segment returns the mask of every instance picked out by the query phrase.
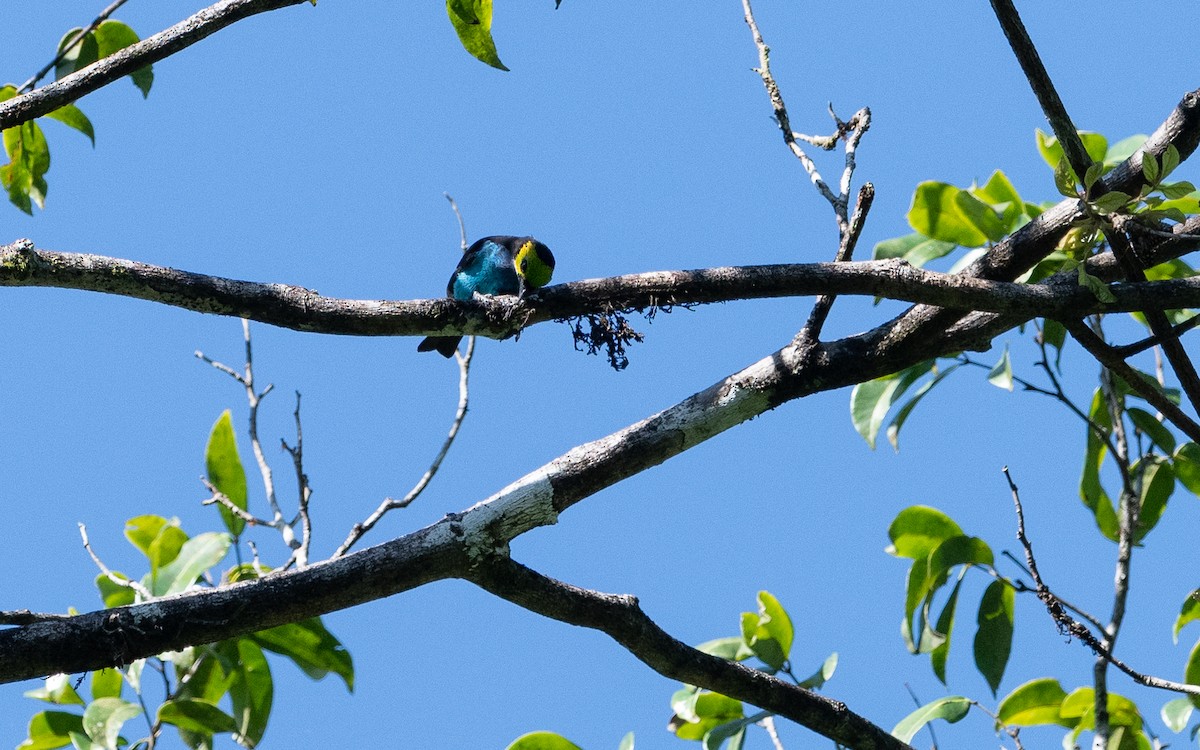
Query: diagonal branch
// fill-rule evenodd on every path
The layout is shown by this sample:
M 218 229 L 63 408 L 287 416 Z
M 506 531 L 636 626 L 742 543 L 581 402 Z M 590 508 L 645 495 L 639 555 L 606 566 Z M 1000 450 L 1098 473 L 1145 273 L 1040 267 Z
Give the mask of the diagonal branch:
M 29 91 L 52 69 L 57 65 L 69 54 L 79 41 L 89 33 L 95 30 L 128 0 L 116 0 L 105 8 L 85 27 L 78 30 L 67 43 L 63 44 L 58 54 L 48 63 L 18 88 L 18 93 L 24 93 Z
M 1150 384 L 1111 347 L 1085 324 L 1078 320 L 1064 321 L 1064 325 L 1075 340 L 1098 361 L 1112 372 L 1124 379 L 1129 387 L 1187 435 L 1193 441 L 1200 442 L 1200 425 L 1178 406 L 1164 395 L 1159 389 Z
M 47 85 L 0 103 L 0 130 L 7 129 L 47 114 L 131 73 L 145 66 L 159 61 L 238 21 L 260 13 L 303 3 L 309 0 L 221 0 L 171 27 L 102 59 L 83 69 Z
M 1014 5 L 1012 0 L 991 0 L 992 7 L 1032 89 L 1058 140 L 1062 146 L 1068 162 L 1078 177 L 1082 181 L 1092 161 L 1084 146 L 1080 137 L 1066 110 Z M 1106 191 L 1103 183 L 1097 182 L 1098 191 L 1092 192 L 1092 197 L 1098 197 Z
M 701 652 L 673 638 L 642 611 L 635 597 L 600 593 L 556 581 L 503 556 L 473 568 L 466 578 L 486 590 L 525 609 L 565 623 L 591 628 L 606 633 L 655 671 L 671 679 L 706 688 L 779 714 L 844 746 L 862 750 L 878 748 L 901 750 L 910 747 L 842 704 L 747 666 Z

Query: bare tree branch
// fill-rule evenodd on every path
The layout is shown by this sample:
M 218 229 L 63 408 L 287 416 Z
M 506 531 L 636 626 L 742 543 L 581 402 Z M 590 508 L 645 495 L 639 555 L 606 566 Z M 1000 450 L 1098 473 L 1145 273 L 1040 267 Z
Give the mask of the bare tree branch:
M 221 0 L 175 25 L 98 61 L 87 67 L 50 84 L 0 103 L 0 131 L 47 114 L 145 66 L 159 61 L 238 21 L 260 13 L 303 3 L 309 0 Z
M 673 638 L 641 610 L 635 597 L 606 594 L 579 588 L 544 576 L 504 556 L 472 568 L 467 578 L 488 591 L 523 608 L 566 623 L 595 629 L 607 634 L 658 673 L 688 684 L 701 685 L 716 692 L 750 703 L 790 719 L 843 745 L 860 750 L 875 748 L 905 749 L 909 746 L 853 712 L 843 704 L 738 663 L 703 653 Z
M 505 338 L 528 325 L 580 316 L 609 306 L 620 309 L 641 309 L 678 304 L 700 304 L 735 300 L 823 294 L 878 296 L 944 308 L 1017 314 L 1025 317 L 1077 318 L 1090 313 L 1182 308 L 1200 305 L 1200 281 L 1194 278 L 1114 285 L 1115 303 L 1103 304 L 1067 274 L 1033 285 L 980 279 L 963 274 L 948 275 L 913 267 L 902 260 L 892 260 L 729 267 L 687 271 L 663 271 L 573 282 L 545 288 L 520 303 L 505 297 L 462 301 L 445 298 L 401 301 L 333 299 L 301 287 L 233 280 L 101 256 L 39 250 L 24 241 L 0 247 L 0 286 L 35 286 L 82 289 L 137 298 L 200 312 L 242 317 L 281 327 L 320 333 L 370 336 L 463 334 Z M 1172 245 L 1179 255 L 1200 243 L 1188 238 Z M 1089 264 L 1089 272 L 1104 277 L 1107 264 Z
M 1066 110 L 1014 5 L 1012 0 L 991 0 L 994 12 L 1025 75 L 1063 150 L 1070 165 L 1081 182 L 1092 162 L 1073 123 Z M 1091 197 L 1098 197 L 1106 191 L 1103 183 L 1097 182 L 1099 189 Z

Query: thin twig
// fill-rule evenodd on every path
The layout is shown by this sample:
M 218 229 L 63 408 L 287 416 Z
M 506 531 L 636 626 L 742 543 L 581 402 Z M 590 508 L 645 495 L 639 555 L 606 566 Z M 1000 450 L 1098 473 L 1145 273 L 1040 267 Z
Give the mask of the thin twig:
M 795 338 L 795 345 L 799 350 L 802 361 L 809 359 L 815 354 L 820 335 L 836 297 L 832 294 L 823 294 L 817 298 L 806 322 Z M 850 261 L 874 198 L 874 185 L 868 181 L 860 189 L 854 213 L 840 243 L 835 262 L 844 263 Z
M 1172 327 L 1165 338 L 1157 335 L 1152 335 L 1139 341 L 1124 345 L 1111 347 L 1113 354 L 1123 359 L 1127 359 L 1159 345 L 1167 338 L 1177 339 L 1185 333 L 1200 325 L 1200 313 Z M 1161 361 L 1159 361 L 1159 369 L 1161 369 Z
M 1051 595 L 1066 609 L 1074 612 L 1094 626 L 1096 632 L 1103 632 L 1104 624 L 1095 616 L 1070 602 L 1057 593 L 1050 591 Z M 1016 591 L 1037 593 L 1037 589 L 1029 587 L 1022 581 L 1003 579 L 995 572 L 995 577 L 999 580 L 1004 580 L 1011 584 Z M 1001 554 L 1019 567 L 1032 577 L 1027 565 L 1007 550 L 1003 550 Z
M 904 682 L 904 686 L 913 701 L 914 705 L 920 708 L 925 704 L 919 698 L 914 690 L 908 682 Z M 933 722 L 929 722 L 924 726 L 929 732 L 932 744 L 932 750 L 937 750 L 938 744 L 936 733 Z
M 444 192 L 443 194 L 449 202 L 458 222 L 460 230 L 460 241 L 461 249 L 465 252 L 468 248 L 468 243 L 464 220 L 454 199 L 448 192 Z
M 301 526 L 301 539 L 293 548 L 292 556 L 299 568 L 308 566 L 312 527 L 309 512 L 309 504 L 312 494 L 311 485 L 303 467 L 303 439 L 300 406 L 301 406 L 301 394 L 297 390 L 294 417 L 296 429 L 296 444 L 293 448 L 281 439 L 282 447 L 288 452 L 293 461 L 298 490 L 298 503 L 297 518 L 287 525 L 293 529 L 298 520 Z
M 785 750 L 784 746 L 778 733 L 775 726 L 772 715 L 768 715 L 758 722 L 766 731 L 775 749 L 776 750 Z
M 61 50 L 52 60 L 18 88 L 18 94 L 23 94 L 33 89 L 36 85 L 51 69 L 55 68 L 87 34 L 95 31 L 102 22 L 106 20 L 118 9 L 128 1 L 126 0 L 117 0 L 103 10 L 88 26 L 81 29 L 66 43 L 62 46 Z
M 468 337 L 465 353 L 456 353 L 456 358 L 459 368 L 459 398 L 455 415 L 446 438 L 427 470 L 408 493 L 399 500 L 388 497 L 363 521 L 354 525 L 345 540 L 332 555 L 333 560 L 347 553 L 353 545 L 375 526 L 386 513 L 392 510 L 406 507 L 416 500 L 429 484 L 438 471 L 442 462 L 453 444 L 468 411 L 469 399 L 469 373 L 475 345 L 475 337 Z
M 839 131 L 844 124 L 846 131 L 844 135 L 846 144 L 844 149 L 845 161 L 841 180 L 839 186 L 839 203 L 844 204 L 849 200 L 852 178 L 856 167 L 856 152 L 862 138 L 869 129 L 871 122 L 870 108 L 864 107 L 854 114 L 848 122 L 843 124 L 836 118 L 830 105 L 830 113 L 839 124 Z M 854 230 L 854 221 L 852 217 L 848 224 L 848 230 L 842 233 L 841 243 L 843 247 L 849 242 L 857 242 L 857 234 Z M 858 232 L 861 232 L 861 221 L 865 220 L 866 210 L 862 210 Z M 860 204 L 856 208 L 856 215 L 861 205 L 862 195 L 860 190 L 859 200 Z M 875 189 L 871 186 L 872 197 Z M 839 255 L 846 251 L 840 249 Z
M 147 601 L 153 598 L 151 592 L 143 586 L 140 582 L 118 576 L 102 562 L 91 547 L 86 528 L 83 523 L 78 523 L 83 545 L 88 554 L 101 572 L 114 584 L 120 587 L 131 589 Z
M 210 498 L 201 501 L 201 505 L 220 505 L 242 520 L 248 525 L 272 528 L 274 523 L 268 520 L 258 518 L 235 504 L 228 496 L 221 492 L 205 477 L 201 477 L 201 481 L 211 494 Z
M 759 67 L 755 69 L 762 79 L 785 143 L 800 162 L 819 193 L 835 208 L 840 232 L 844 232 L 847 220 L 845 206 L 839 207 L 838 198 L 823 180 L 814 163 L 797 141 L 796 136 L 791 127 L 787 110 L 778 86 L 771 72 L 769 59 L 770 51 L 763 38 L 755 20 L 749 0 L 743 0 L 744 18 L 751 32 L 759 57 Z
M 1006 466 L 1003 471 L 1011 492 L 1017 519 L 1017 537 L 1024 550 L 1027 565 L 1036 587 L 1036 592 L 1058 627 L 1080 640 L 1095 653 L 1142 685 L 1192 695 L 1200 695 L 1200 686 L 1176 682 L 1140 673 L 1115 657 L 1087 627 L 1067 614 L 1060 602 L 1051 592 L 1039 573 L 1031 543 L 1026 534 L 1023 510 L 1018 489 Z

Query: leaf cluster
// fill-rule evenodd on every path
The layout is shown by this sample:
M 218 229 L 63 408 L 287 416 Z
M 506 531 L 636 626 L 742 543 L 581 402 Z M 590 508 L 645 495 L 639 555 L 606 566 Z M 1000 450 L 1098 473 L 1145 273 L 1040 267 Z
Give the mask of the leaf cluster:
M 111 750 L 153 747 L 162 726 L 173 726 L 186 746 L 197 750 L 211 748 L 216 735 L 229 734 L 241 747 L 255 748 L 264 736 L 274 699 L 274 681 L 265 651 L 284 656 L 315 681 L 335 673 L 353 691 L 354 673 L 351 655 L 317 617 L 240 637 L 140 659 L 120 669 L 105 669 L 91 674 L 90 701 L 77 691 L 84 678 L 72 683 L 67 675 L 51 675 L 40 689 L 28 691 L 25 696 L 56 706 L 32 716 L 27 737 L 18 747 L 22 750 L 50 750 L 70 745 L 80 750 Z M 114 608 L 151 601 L 204 586 L 225 585 L 266 576 L 271 570 L 258 562 L 234 564 L 218 574 L 213 570 L 227 558 L 236 536 L 243 531 L 244 521 L 221 506 L 225 531 L 187 535 L 178 519 L 149 514 L 128 519 L 124 533 L 128 542 L 144 556 L 149 569 L 137 579 L 107 568 L 94 579 L 105 608 Z M 241 508 L 246 508 L 246 479 L 234 439 L 229 411 L 224 411 L 211 430 L 205 454 L 210 482 Z M 151 733 L 132 742 L 122 735 L 131 719 L 144 715 Z M 156 695 L 162 696 L 153 713 L 150 708 Z M 157 671 L 161 680 L 146 679 Z M 82 706 L 82 713 L 65 709 Z
M 25 213 L 32 214 L 33 205 L 43 209 L 48 188 L 45 176 L 51 167 L 49 147 L 38 118 L 3 131 L 4 149 L 9 161 L 0 167 L 0 183 L 7 192 L 10 202 Z M 71 29 L 60 39 L 54 68 L 56 81 L 139 41 L 138 35 L 125 23 L 107 18 L 89 30 L 79 28 Z M 86 135 L 94 146 L 95 132 L 91 122 L 78 106 L 69 104 L 45 115 Z M 144 97 L 148 96 L 153 80 L 152 67 L 148 65 L 135 71 L 129 76 Z M 0 103 L 20 95 L 19 88 L 11 83 L 0 87 Z

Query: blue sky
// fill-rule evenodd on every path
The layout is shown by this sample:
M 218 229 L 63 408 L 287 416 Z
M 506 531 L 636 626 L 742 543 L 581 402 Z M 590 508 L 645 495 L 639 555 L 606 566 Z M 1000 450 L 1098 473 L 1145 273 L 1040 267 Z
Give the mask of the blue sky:
M 494 36 L 510 74 L 491 70 L 461 51 L 441 3 L 324 2 L 248 19 L 159 64 L 149 100 L 122 81 L 79 102 L 97 128 L 97 146 L 54 122 L 45 126 L 53 157 L 47 208 L 32 218 L 0 205 L 0 243 L 27 236 L 46 249 L 97 253 L 236 278 L 303 285 L 337 297 L 410 299 L 440 295 L 458 254 L 458 229 L 442 192 L 457 198 L 471 236 L 533 233 L 556 252 L 556 282 L 670 268 L 831 260 L 837 245 L 833 217 L 778 138 L 739 3 L 497 3 Z M 996 548 L 1014 548 L 1010 499 L 999 468 L 1009 465 L 1021 487 L 1045 575 L 1084 605 L 1107 613 L 1111 584 L 1112 545 L 1101 540 L 1076 493 L 1084 429 L 1045 398 L 1002 392 L 968 371 L 943 384 L 904 428 L 901 453 L 868 449 L 850 425 L 846 390 L 795 401 L 573 507 L 557 524 L 516 541 L 514 558 L 569 583 L 640 596 L 644 608 L 675 636 L 692 644 L 733 633 L 760 588 L 772 591 L 791 612 L 798 634 L 793 659 L 806 670 L 838 650 L 842 663 L 826 692 L 888 728 L 913 708 L 905 682 L 925 701 L 944 693 L 925 660 L 906 655 L 899 634 L 905 564 L 885 555 L 887 523 L 910 503 L 937 505 Z M 201 507 L 204 444 L 211 424 L 226 407 L 245 425 L 246 401 L 234 382 L 192 358 L 196 348 L 234 365 L 242 354 L 239 322 L 131 300 L 63 290 L 4 289 L 0 376 L 0 500 L 6 516 L 3 609 L 91 609 L 99 605 L 75 523 L 87 523 L 95 549 L 115 569 L 138 564 L 121 531 L 126 517 L 151 512 L 178 516 L 191 534 L 217 528 L 216 511 Z M 501 747 L 526 730 L 555 729 L 587 749 L 611 748 L 632 729 L 641 748 L 683 747 L 664 730 L 674 683 L 656 675 L 602 635 L 539 618 L 460 582 L 445 582 L 326 618 L 356 659 L 356 695 L 332 680 L 316 684 L 277 661 L 276 709 L 263 746 Z M 758 0 L 756 12 L 796 130 L 827 132 L 826 102 L 844 116 L 870 105 L 874 122 L 860 149 L 857 181 L 873 180 L 878 194 L 859 249 L 909 231 L 903 216 L 916 183 L 931 178 L 965 186 L 1001 167 L 1028 200 L 1053 199 L 1051 175 L 1034 149 L 1034 129 L 1046 125 L 985 2 L 807 4 Z M 656 317 L 624 373 L 574 351 L 565 325 L 539 325 L 514 342 L 480 341 L 464 432 L 433 485 L 412 509 L 391 514 L 366 541 L 381 542 L 466 507 L 563 452 L 662 409 L 782 346 L 805 319 L 810 299 L 720 304 Z M 278 387 L 262 408 L 264 438 L 291 437 L 292 391 L 303 392 L 307 470 L 314 484 L 315 554 L 327 555 L 384 496 L 402 494 L 423 473 L 454 413 L 457 371 L 440 357 L 415 353 L 416 339 L 347 339 L 253 326 L 259 378 Z M 1168 23 L 1148 23 L 1141 2 L 1022 4 L 1026 22 L 1078 126 L 1118 138 L 1152 130 L 1197 82 L 1188 65 L 1198 13 L 1193 2 L 1155 4 Z M 1172 648 L 1169 623 L 1195 580 L 1197 503 L 1180 495 L 1139 556 L 1122 653 L 1145 670 L 1177 678 L 1191 641 Z M 91 19 L 101 4 L 73 1 L 0 5 L 0 78 L 19 84 L 49 59 L 62 32 Z M 1079 644 L 1063 642 L 1032 597 L 1019 602 L 1017 643 L 1001 692 L 1051 673 L 1069 688 L 1087 682 L 1092 660 Z M 844 298 L 835 307 L 826 336 L 868 330 L 903 307 Z M 177 21 L 201 5 L 130 1 L 118 16 L 145 36 Z M 987 688 L 970 663 L 971 613 L 964 611 L 950 665 L 950 691 L 982 697 Z M 19 697 L 28 684 L 0 687 L 0 743 L 18 744 L 38 704 Z M 977 715 L 938 734 L 947 745 L 989 743 L 989 721 Z M 1086 401 L 1097 368 L 1077 349 L 1063 357 L 1074 395 Z M 1112 688 L 1140 699 L 1149 717 L 1166 698 L 1114 678 Z M 1011 334 L 1017 369 L 1032 377 L 1033 344 Z M 799 728 L 782 726 L 789 748 L 813 743 Z M 277 539 L 257 537 L 265 556 L 282 559 Z M 1146 49 L 1115 51 L 1141 28 Z M 269 448 L 277 473 L 285 477 L 287 455 Z M 819 161 L 831 177 L 839 160 Z

